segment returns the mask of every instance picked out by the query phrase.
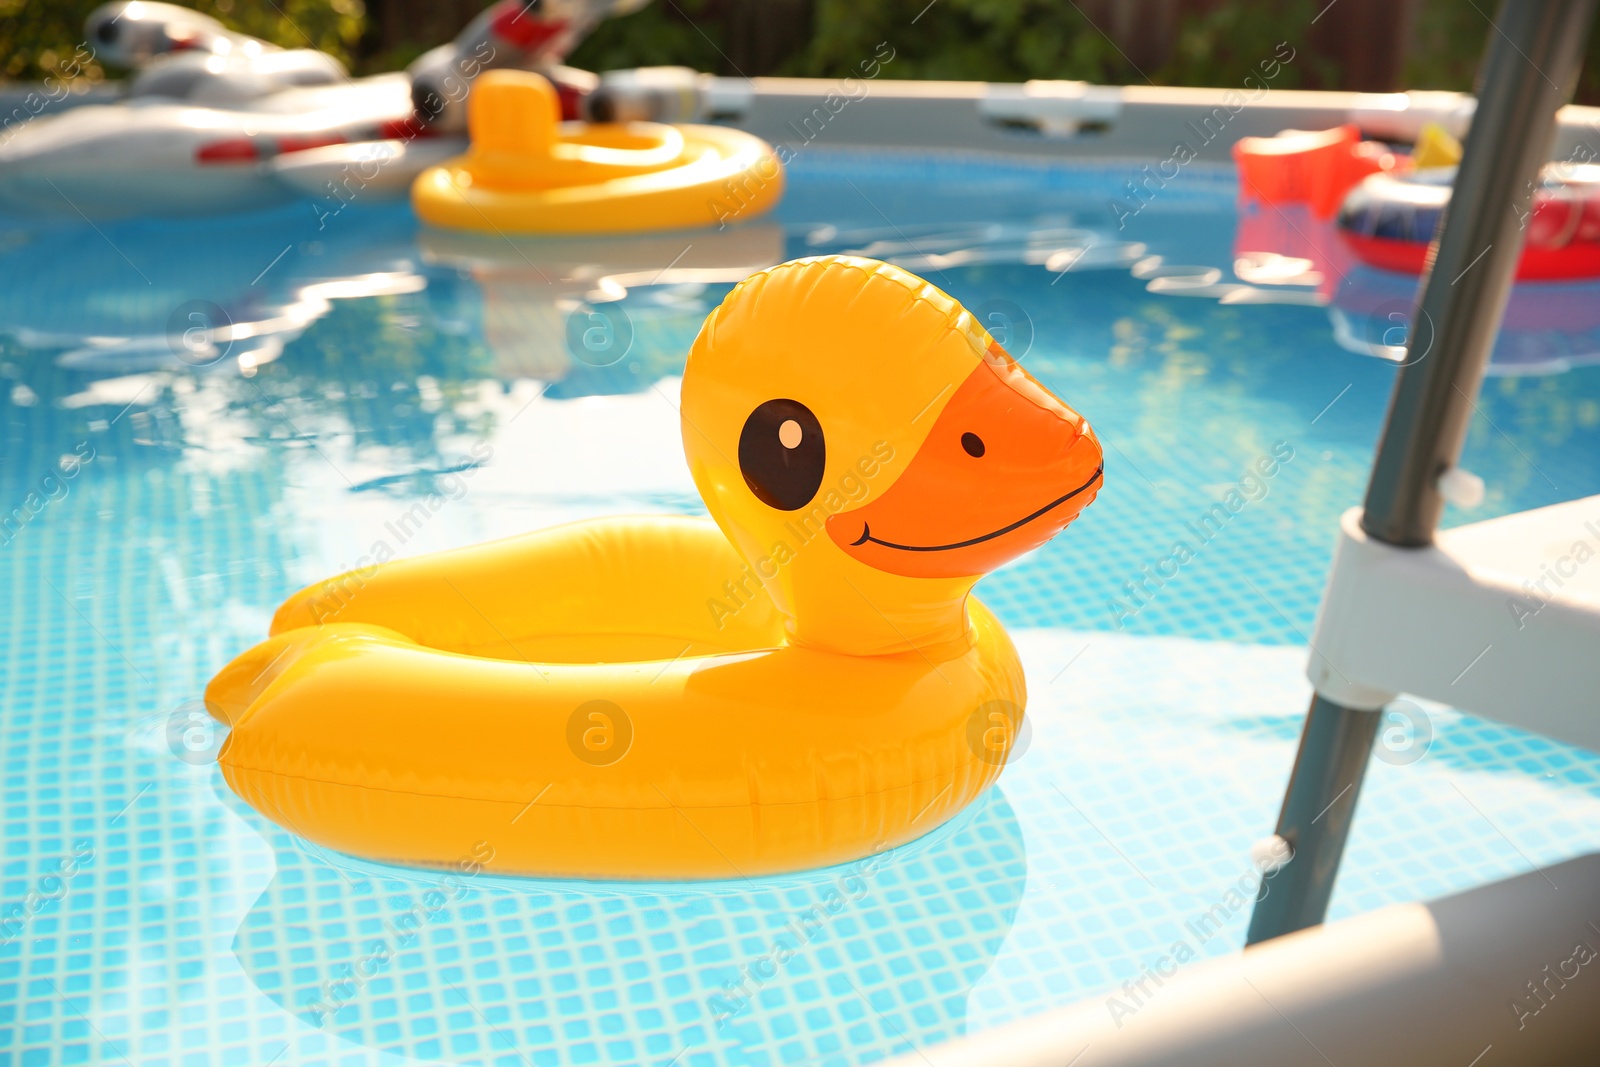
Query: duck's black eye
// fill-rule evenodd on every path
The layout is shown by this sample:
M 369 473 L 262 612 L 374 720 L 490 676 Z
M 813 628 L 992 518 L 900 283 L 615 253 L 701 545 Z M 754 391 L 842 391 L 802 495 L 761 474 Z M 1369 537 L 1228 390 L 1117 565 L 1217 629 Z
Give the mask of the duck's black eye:
M 985 444 L 979 436 L 970 432 L 965 432 L 961 438 L 961 443 L 964 450 L 971 456 L 975 458 L 982 457 L 985 453 Z
M 779 510 L 792 511 L 802 508 L 810 502 L 821 484 L 825 463 L 825 445 L 821 426 L 815 415 L 804 405 L 792 399 L 774 399 L 761 404 L 748 417 L 741 433 L 738 448 L 739 465 L 745 481 L 756 497 L 769 506 Z

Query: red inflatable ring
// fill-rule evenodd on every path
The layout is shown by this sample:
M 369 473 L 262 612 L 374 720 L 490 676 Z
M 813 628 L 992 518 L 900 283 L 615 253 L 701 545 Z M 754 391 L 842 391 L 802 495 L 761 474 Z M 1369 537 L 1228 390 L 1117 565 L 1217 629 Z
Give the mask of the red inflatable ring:
M 1431 168 L 1402 175 L 1374 174 L 1350 191 L 1338 213 L 1337 226 L 1343 239 L 1360 261 L 1382 269 L 1418 274 L 1424 269 L 1429 249 L 1450 196 L 1456 168 Z M 1600 165 L 1553 164 L 1545 168 L 1526 220 L 1524 246 L 1516 274 L 1518 280 L 1558 280 L 1600 277 Z

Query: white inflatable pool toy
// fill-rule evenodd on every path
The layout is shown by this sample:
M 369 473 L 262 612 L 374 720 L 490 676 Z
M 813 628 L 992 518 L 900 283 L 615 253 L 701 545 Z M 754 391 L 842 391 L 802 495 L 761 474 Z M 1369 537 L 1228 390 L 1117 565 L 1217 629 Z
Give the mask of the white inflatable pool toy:
M 0 148 L 0 203 L 14 210 L 102 218 L 143 214 L 195 214 L 259 206 L 290 198 L 291 189 L 274 178 L 270 163 L 280 156 L 325 145 L 380 139 L 404 128 L 410 115 L 409 80 L 401 73 L 321 87 L 284 89 L 232 106 L 207 106 L 159 97 L 143 97 L 108 105 L 86 105 L 28 123 Z
M 469 145 L 466 137 L 434 136 L 339 143 L 275 157 L 267 164 L 275 178 L 286 187 L 312 200 L 317 215 L 338 214 L 346 206 L 366 199 L 394 201 L 406 198 L 417 175 L 427 168 L 464 153 Z
M 642 6 L 643 0 L 546 0 L 535 11 L 518 0 L 502 0 L 485 11 L 455 41 L 427 53 L 407 72 L 352 79 L 334 57 L 308 49 L 286 50 L 232 31 L 203 14 L 170 4 L 123 0 L 97 8 L 86 22 L 87 37 L 103 61 L 137 70 L 122 101 L 81 106 L 23 123 L 0 142 L 0 209 L 98 219 L 137 215 L 191 215 L 258 207 L 304 195 L 330 200 L 329 210 L 357 198 L 403 197 L 420 171 L 463 150 L 464 138 L 447 135 L 477 74 L 492 67 L 517 66 L 549 71 L 574 94 L 592 87 L 594 76 L 557 65 L 560 56 L 605 17 Z
M 113 103 L 79 106 L 20 125 L 0 147 L 0 205 L 21 212 L 44 212 L 97 219 L 140 214 L 193 214 L 258 206 L 289 198 L 292 191 L 274 178 L 270 164 L 276 158 L 315 147 L 381 139 L 406 131 L 411 120 L 410 79 L 402 73 L 353 80 L 335 58 L 309 49 L 286 50 L 229 30 L 205 15 L 174 5 L 133 0 L 103 5 L 87 18 L 86 35 L 103 62 L 135 68 L 125 99 Z
M 603 20 L 643 8 L 650 0 L 540 0 L 536 5 L 522 0 L 498 0 L 475 17 L 453 41 L 430 50 L 409 65 L 412 108 L 431 137 L 398 137 L 375 143 L 343 143 L 274 159 L 270 169 L 280 181 L 302 194 L 327 201 L 318 208 L 337 211 L 357 194 L 396 200 L 407 196 L 421 171 L 467 152 L 465 103 L 471 83 L 482 70 L 508 68 L 534 70 L 548 77 L 560 92 L 565 118 L 580 117 L 580 98 L 590 95 L 602 81 L 595 74 L 562 65 L 559 61 Z
M 199 12 L 173 4 L 135 0 L 103 4 L 90 13 L 85 24 L 86 38 L 101 62 L 116 67 L 140 69 L 162 56 L 185 53 L 220 54 L 277 50 L 275 46 L 229 30 L 216 20 Z

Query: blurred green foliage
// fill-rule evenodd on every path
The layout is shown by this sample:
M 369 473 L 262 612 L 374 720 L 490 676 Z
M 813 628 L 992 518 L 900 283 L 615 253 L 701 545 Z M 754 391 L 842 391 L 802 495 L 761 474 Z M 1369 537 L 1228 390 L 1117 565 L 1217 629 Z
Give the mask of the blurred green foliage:
M 1406 63 L 1406 82 L 1420 88 L 1470 91 L 1474 86 L 1476 73 L 1484 47 L 1487 22 L 1484 15 L 1470 5 L 1440 0 L 1432 0 L 1421 5 Z M 1476 48 L 1463 47 L 1466 42 L 1475 42 Z
M 1214 9 L 1185 18 L 1180 26 L 1172 60 L 1150 76 L 1156 84 L 1229 87 L 1239 86 L 1247 74 L 1256 73 L 1258 63 L 1273 56 L 1281 42 L 1295 49 L 1295 57 L 1273 81 L 1273 88 L 1295 88 L 1310 84 L 1324 86 L 1339 84 L 1339 72 L 1329 60 L 1316 56 L 1306 47 L 1305 32 L 1327 1 L 1291 0 L 1275 3 L 1236 2 L 1217 5 Z
M 1033 78 L 1075 78 L 1104 84 L 1235 85 L 1284 40 L 1298 51 L 1276 82 L 1279 87 L 1339 85 L 1340 71 L 1304 45 L 1306 29 L 1324 4 L 1321 0 L 1237 0 L 1185 6 L 1166 62 L 1137 67 L 1077 4 L 1045 0 L 833 0 L 815 0 L 810 38 L 795 43 L 774 74 L 836 78 L 856 72 L 884 41 L 896 50 L 888 77 L 1017 81 Z M 599 70 L 669 63 L 734 75 L 725 25 L 728 6 L 749 0 L 657 0 L 639 12 L 603 25 L 569 58 L 573 65 Z M 190 5 L 239 30 L 287 47 L 316 47 L 335 55 L 360 74 L 397 67 L 436 41 L 417 41 L 373 55 L 361 52 L 365 17 L 362 0 L 190 0 Z M 1410 87 L 1471 90 L 1495 7 L 1447 0 L 1418 0 L 1404 78 Z M 100 0 L 0 0 L 0 78 L 36 80 L 66 60 L 81 41 L 84 19 Z M 1600 103 L 1600 35 L 1592 38 L 1578 100 Z M 91 66 L 85 77 L 96 81 L 107 73 Z
M 1480 58 L 1487 42 L 1488 18 L 1496 9 L 1490 5 L 1461 4 L 1452 0 L 1427 0 L 1422 5 L 1407 57 L 1405 72 L 1406 84 L 1416 88 L 1473 91 Z M 1588 44 L 1583 69 L 1574 99 L 1579 103 L 1600 106 L 1600 32 L 1592 32 Z
M 925 0 L 883 0 L 866 6 L 858 0 L 817 0 L 814 38 L 790 61 L 784 74 L 835 77 L 858 73 L 858 63 L 871 57 L 879 41 L 896 49 L 890 77 L 1001 81 L 1053 78 L 1078 79 L 1104 84 L 1237 85 L 1260 61 L 1271 57 L 1278 42 L 1295 37 L 1282 27 L 1307 25 L 1316 12 L 1310 0 L 1238 0 L 1182 20 L 1171 60 L 1158 67 L 1141 69 L 1076 5 L 1047 0 L 937 0 L 934 8 Z M 1282 88 L 1300 85 L 1306 72 L 1290 65 L 1275 84 Z
M 214 17 L 231 28 L 285 47 L 321 49 L 353 67 L 366 13 L 362 0 L 189 0 L 183 4 Z M 0 0 L 0 78 L 20 81 L 37 80 L 57 71 L 85 41 L 83 33 L 86 17 L 105 0 Z M 86 65 L 82 78 L 92 82 L 125 72 L 105 69 L 97 62 Z
M 288 48 L 315 48 L 329 53 L 353 68 L 357 62 L 356 48 L 364 26 L 365 9 L 362 0 L 273 0 L 263 3 L 258 0 L 192 0 L 186 4 L 206 13 L 234 29 Z
M 83 0 L 0 0 L 0 75 L 12 80 L 38 80 L 54 72 L 72 57 L 78 45 L 84 41 L 83 30 L 85 17 L 97 4 Z M 82 76 L 92 81 L 104 76 L 97 64 L 90 64 Z
M 1341 85 L 1337 64 L 1305 47 L 1307 32 L 1326 0 L 1236 0 L 1198 5 L 1181 15 L 1170 57 L 1162 64 L 1138 68 L 1102 30 L 1079 4 L 1045 0 L 884 0 L 816 0 L 812 34 L 775 73 L 794 76 L 839 77 L 854 73 L 884 40 L 897 50 L 888 77 L 965 80 L 1018 81 L 1034 78 L 1080 79 L 1102 84 L 1233 86 L 1286 40 L 1298 54 L 1275 81 L 1277 88 Z M 731 75 L 715 7 L 704 0 L 659 0 L 643 11 L 608 24 L 573 55 L 573 64 L 599 70 L 672 62 Z M 1403 80 L 1409 88 L 1471 91 L 1498 4 L 1437 0 L 1416 0 Z M 1592 34 L 1576 101 L 1600 105 L 1600 33 Z
M 725 68 L 723 30 L 718 21 L 709 15 L 706 0 L 657 0 L 634 14 L 602 23 L 567 60 L 571 65 L 598 71 L 668 65 L 688 66 L 698 70 L 719 71 Z
M 886 72 L 888 77 L 1008 81 L 1042 77 L 1084 78 L 1094 71 L 1094 80 L 1132 71 L 1108 39 L 1093 30 L 1077 8 L 1047 0 L 939 0 L 930 8 L 927 0 L 885 0 L 867 5 L 856 0 L 817 0 L 813 38 L 790 62 L 783 73 L 823 77 L 859 76 L 861 62 L 871 59 L 881 41 L 894 49 L 894 58 Z

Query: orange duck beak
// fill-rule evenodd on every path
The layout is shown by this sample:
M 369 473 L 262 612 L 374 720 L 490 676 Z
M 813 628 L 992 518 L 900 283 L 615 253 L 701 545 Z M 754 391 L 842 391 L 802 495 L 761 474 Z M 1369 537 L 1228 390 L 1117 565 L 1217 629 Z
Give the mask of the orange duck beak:
M 996 344 L 953 394 L 911 462 L 887 491 L 861 508 L 832 515 L 825 524 L 831 540 L 852 558 L 884 572 L 910 577 L 941 578 L 981 575 L 1040 545 L 1062 530 L 1093 500 L 1103 481 L 1103 452 L 1086 420 L 1036 381 Z

